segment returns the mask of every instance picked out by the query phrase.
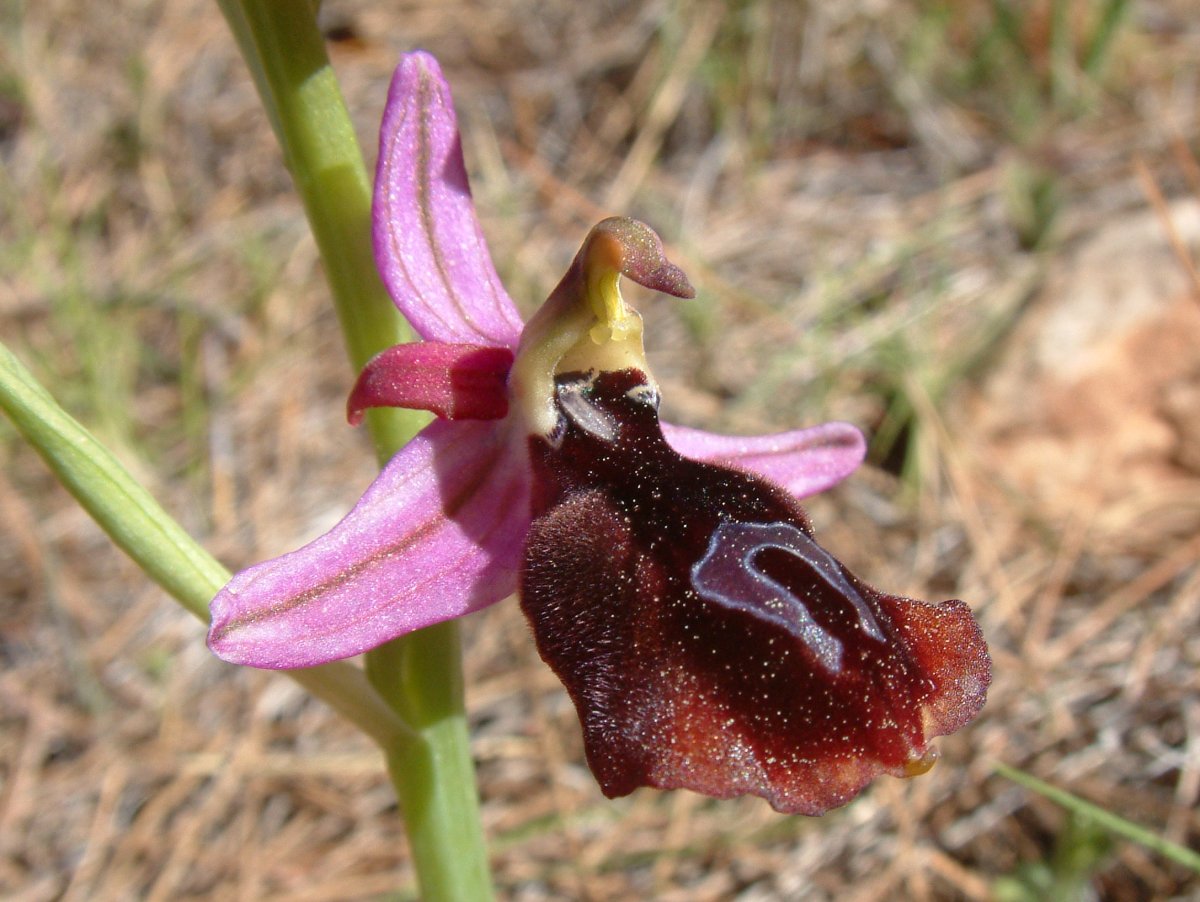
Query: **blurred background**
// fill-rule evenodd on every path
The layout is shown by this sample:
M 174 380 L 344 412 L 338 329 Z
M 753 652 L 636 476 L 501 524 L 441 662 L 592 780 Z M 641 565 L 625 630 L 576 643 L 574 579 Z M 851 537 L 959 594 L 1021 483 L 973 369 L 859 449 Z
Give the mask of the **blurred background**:
M 455 90 L 475 194 L 499 270 L 525 313 L 555 284 L 591 223 L 616 212 L 651 222 L 700 291 L 697 302 L 644 298 L 649 350 L 671 420 L 729 432 L 760 432 L 846 418 L 871 436 L 869 465 L 809 506 L 821 540 L 870 583 L 922 598 L 968 600 L 992 644 L 996 676 L 987 709 L 973 726 L 940 742 L 942 763 L 918 781 L 881 780 L 848 807 L 818 819 L 780 817 L 756 798 L 720 803 L 683 792 L 604 800 L 585 767 L 574 709 L 535 651 L 515 602 L 467 620 L 468 705 L 500 898 L 518 900 L 1180 900 L 1200 897 L 1200 878 L 995 774 L 997 762 L 1019 767 L 1187 846 L 1200 844 L 1200 123 L 1200 24 L 1191 0 L 944 0 L 555 2 L 551 0 L 325 0 L 321 20 L 370 164 L 390 72 L 400 52 L 420 46 L 437 54 Z M 370 442 L 343 422 L 350 373 L 313 243 L 252 84 L 213 2 L 0 2 L 0 333 L 17 354 L 225 564 L 235 569 L 294 547 L 333 525 L 374 476 Z M 396 803 L 372 746 L 282 677 L 223 666 L 203 648 L 203 630 L 110 545 L 3 421 L 0 428 L 0 895 L 12 899 L 415 899 Z

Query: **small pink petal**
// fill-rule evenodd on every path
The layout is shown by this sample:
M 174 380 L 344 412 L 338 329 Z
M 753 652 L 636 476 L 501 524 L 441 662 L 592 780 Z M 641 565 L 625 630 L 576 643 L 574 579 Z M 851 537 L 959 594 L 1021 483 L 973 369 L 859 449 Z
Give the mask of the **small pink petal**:
M 225 661 L 272 669 L 306 667 L 358 654 L 402 634 L 478 610 L 513 593 L 529 518 L 529 466 L 523 442 L 508 440 L 495 423 L 436 421 L 426 428 L 391 460 L 352 511 L 332 530 L 301 549 L 238 573 L 213 600 L 209 647 Z
M 466 173 L 451 92 L 436 60 L 425 52 L 405 54 L 393 77 L 382 121 L 373 205 L 373 236 L 376 260 L 386 286 L 403 314 L 423 338 L 437 341 L 516 347 L 522 327 L 520 316 L 497 275 L 477 220 Z
M 699 430 L 662 423 L 662 428 L 668 443 L 682 455 L 696 460 L 725 464 L 763 477 L 785 488 L 797 498 L 803 498 L 831 488 L 854 471 L 865 457 L 866 443 L 860 431 L 849 423 L 833 422 L 806 429 L 761 436 L 723 436 Z
M 347 402 L 347 418 L 353 426 L 362 421 L 364 410 L 375 407 L 398 407 L 431 411 L 444 419 L 503 419 L 508 411 L 507 378 L 514 354 L 507 348 L 433 342 L 420 342 L 393 346 L 384 350 L 367 362 L 359 376 Z

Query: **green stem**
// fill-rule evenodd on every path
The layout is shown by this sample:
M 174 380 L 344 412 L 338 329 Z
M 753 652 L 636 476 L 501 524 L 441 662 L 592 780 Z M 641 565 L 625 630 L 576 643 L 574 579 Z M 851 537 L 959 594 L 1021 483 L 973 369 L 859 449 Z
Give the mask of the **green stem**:
M 122 550 L 126 552 L 152 579 L 199 619 L 207 623 L 209 601 L 228 580 L 230 575 L 204 548 L 197 544 L 96 438 L 59 406 L 49 393 L 4 345 L 0 343 L 0 406 L 24 437 L 36 449 L 62 483 Z M 291 677 L 386 747 L 402 745 L 411 732 L 393 710 L 374 692 L 361 671 L 346 662 L 337 662 L 304 671 L 290 671 Z
M 323 262 L 354 373 L 379 350 L 414 339 L 383 285 L 374 263 L 370 225 L 371 187 L 355 133 L 314 16 L 314 5 L 308 0 L 217 0 L 249 66 L 298 191 Z M 393 409 L 369 410 L 368 423 L 380 462 L 386 461 L 422 427 L 428 418 L 421 412 Z
M 374 264 L 370 231 L 370 183 L 345 105 L 315 20 L 313 0 L 218 0 L 251 70 L 299 192 L 324 263 L 352 364 L 357 368 L 381 349 L 412 337 L 382 285 Z M 417 735 L 417 740 L 385 746 L 389 770 L 402 806 L 423 899 L 429 902 L 492 899 L 465 716 L 458 630 L 456 624 L 443 624 L 399 639 L 366 655 L 368 680 Z M 371 411 L 368 420 L 380 460 L 386 460 L 415 433 L 424 419 L 407 411 Z
M 367 678 L 424 741 L 418 745 L 401 747 L 399 754 L 388 752 L 388 767 L 404 813 L 414 858 L 421 868 L 421 899 L 426 900 L 479 900 L 492 898 L 487 858 L 479 823 L 473 764 L 469 756 L 462 754 L 469 741 L 463 706 L 459 628 L 454 620 L 396 640 L 367 655 Z

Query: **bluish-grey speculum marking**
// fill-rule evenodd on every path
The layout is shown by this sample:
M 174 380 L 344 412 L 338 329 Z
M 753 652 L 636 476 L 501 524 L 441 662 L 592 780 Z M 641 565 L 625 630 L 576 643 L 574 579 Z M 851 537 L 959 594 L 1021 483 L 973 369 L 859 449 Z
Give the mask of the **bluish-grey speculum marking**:
M 796 526 L 783 522 L 766 524 L 725 521 L 714 531 L 705 555 L 691 568 L 692 585 L 702 598 L 770 621 L 782 627 L 802 641 L 825 668 L 835 674 L 842 670 L 843 643 L 814 620 L 803 599 L 758 568 L 754 559 L 757 554 L 768 549 L 777 549 L 794 555 L 811 575 L 820 580 L 855 608 L 862 631 L 880 641 L 886 641 L 883 632 L 863 597 L 846 578 L 836 560 Z
M 561 383 L 558 387 L 557 397 L 560 407 L 576 426 L 602 441 L 611 442 L 616 439 L 619 429 L 618 423 L 611 413 L 593 402 L 587 393 L 594 380 L 593 375 L 576 381 Z

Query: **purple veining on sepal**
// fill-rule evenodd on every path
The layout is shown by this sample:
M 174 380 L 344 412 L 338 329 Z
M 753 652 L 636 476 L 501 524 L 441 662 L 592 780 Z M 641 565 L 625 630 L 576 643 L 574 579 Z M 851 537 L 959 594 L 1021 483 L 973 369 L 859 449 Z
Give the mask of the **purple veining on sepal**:
M 213 600 L 209 647 L 225 661 L 272 669 L 305 667 L 358 654 L 400 635 L 480 609 L 512 594 L 529 517 L 529 475 L 522 442 L 508 442 L 492 422 L 454 423 L 439 420 L 429 426 L 392 459 L 350 513 L 329 532 L 299 550 L 240 572 Z
M 419 334 L 427 340 L 515 347 L 522 327 L 520 316 L 496 272 L 475 213 L 466 173 L 452 96 L 436 60 L 425 52 L 406 54 L 394 74 L 383 116 L 373 204 L 373 231 L 375 254 L 384 282 L 396 303 Z
M 861 432 L 851 424 L 836 421 L 809 428 L 761 436 L 725 436 L 690 428 L 663 423 L 662 428 L 668 443 L 683 456 L 706 462 L 725 464 L 760 476 L 784 488 L 797 498 L 804 498 L 829 489 L 850 475 L 862 462 L 866 453 L 866 442 Z

